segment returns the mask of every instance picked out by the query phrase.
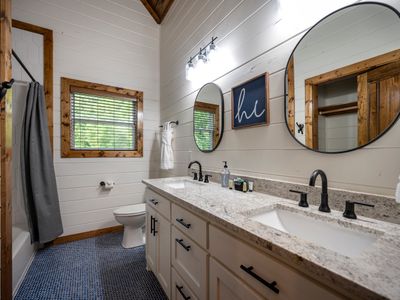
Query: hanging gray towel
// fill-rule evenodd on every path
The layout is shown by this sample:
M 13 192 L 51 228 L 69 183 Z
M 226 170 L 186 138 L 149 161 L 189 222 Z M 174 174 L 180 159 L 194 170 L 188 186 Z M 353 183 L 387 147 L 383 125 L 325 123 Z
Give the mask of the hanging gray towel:
M 32 82 L 29 87 L 25 113 L 22 129 L 21 156 L 21 170 L 23 179 L 22 183 L 24 190 L 24 196 L 25 206 L 29 224 L 32 243 L 38 242 L 43 243 L 49 242 L 53 240 L 63 233 L 54 167 L 48 129 L 47 115 L 43 88 L 38 82 Z

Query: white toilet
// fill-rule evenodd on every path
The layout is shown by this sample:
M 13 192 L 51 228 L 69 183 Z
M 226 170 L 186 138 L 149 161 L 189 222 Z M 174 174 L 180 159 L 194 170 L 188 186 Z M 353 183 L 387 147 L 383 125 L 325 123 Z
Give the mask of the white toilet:
M 143 227 L 145 223 L 145 216 L 146 212 L 144 203 L 138 204 L 121 207 L 113 211 L 116 221 L 123 225 L 124 225 L 124 232 L 123 236 L 122 245 L 125 248 L 130 248 L 139 246 L 144 244 L 144 238 Z

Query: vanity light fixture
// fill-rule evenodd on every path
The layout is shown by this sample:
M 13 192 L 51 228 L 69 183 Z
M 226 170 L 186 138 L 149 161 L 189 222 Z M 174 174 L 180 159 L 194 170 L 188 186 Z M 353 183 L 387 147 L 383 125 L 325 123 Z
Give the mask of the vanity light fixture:
M 199 50 L 194 56 L 190 58 L 186 65 L 186 80 L 191 81 L 204 75 L 206 67 L 206 62 L 215 60 L 217 49 L 216 44 L 214 43 L 217 37 L 212 37 L 211 41 L 204 47 Z
M 190 80 L 189 81 L 193 80 L 194 76 L 195 67 L 194 69 L 193 57 L 192 59 L 191 57 L 188 63 L 187 62 L 186 71 L 186 80 Z

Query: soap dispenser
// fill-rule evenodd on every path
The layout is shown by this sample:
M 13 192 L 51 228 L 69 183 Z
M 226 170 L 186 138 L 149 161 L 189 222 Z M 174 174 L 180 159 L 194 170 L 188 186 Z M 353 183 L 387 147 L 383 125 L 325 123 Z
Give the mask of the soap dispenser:
M 227 161 L 223 161 L 224 165 L 224 167 L 221 173 L 221 186 L 224 187 L 228 187 L 229 184 L 230 172 L 227 165 Z
M 399 181 L 397 185 L 396 192 L 396 196 L 395 194 L 396 200 L 397 201 L 395 202 L 400 203 L 400 175 L 399 177 Z

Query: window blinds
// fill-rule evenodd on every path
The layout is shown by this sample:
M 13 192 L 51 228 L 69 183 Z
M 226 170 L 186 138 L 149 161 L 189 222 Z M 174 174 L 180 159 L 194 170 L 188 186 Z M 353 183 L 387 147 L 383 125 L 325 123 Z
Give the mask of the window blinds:
M 124 98 L 107 94 L 103 95 L 97 93 L 83 92 L 71 91 L 71 97 L 70 101 L 71 109 L 71 149 L 76 150 L 136 150 L 137 146 L 136 135 L 137 137 L 137 103 L 136 99 L 132 99 Z
M 205 111 L 197 109 L 195 109 L 194 114 L 194 132 L 196 143 L 200 149 L 205 150 L 213 150 L 214 146 L 215 121 L 215 113 L 209 111 Z

